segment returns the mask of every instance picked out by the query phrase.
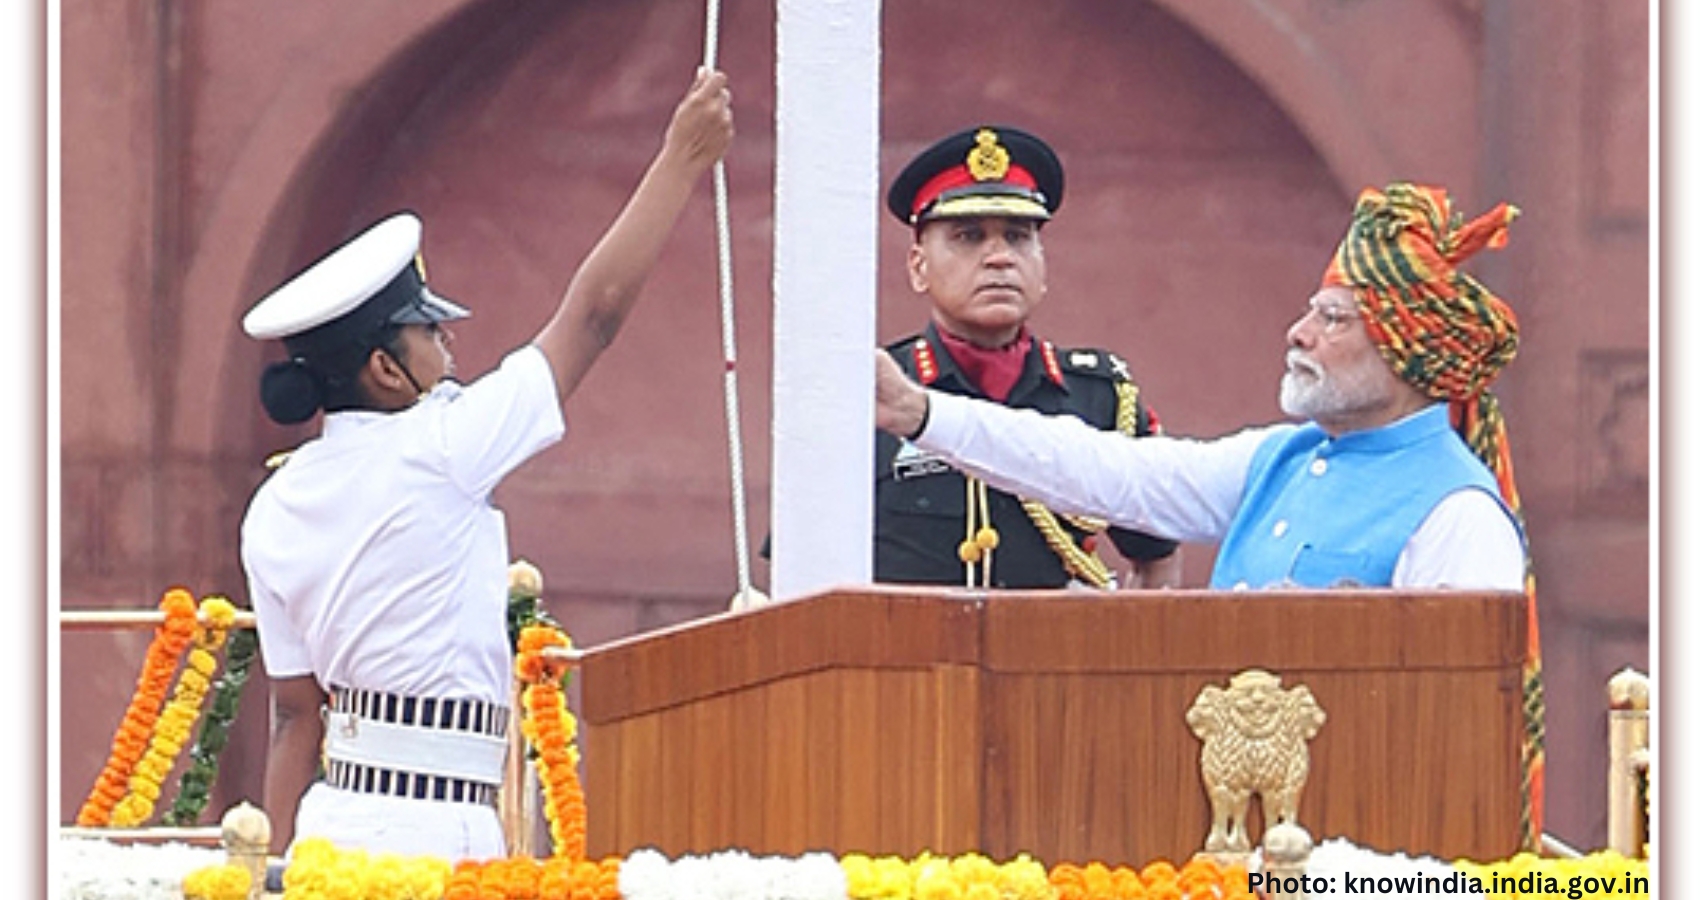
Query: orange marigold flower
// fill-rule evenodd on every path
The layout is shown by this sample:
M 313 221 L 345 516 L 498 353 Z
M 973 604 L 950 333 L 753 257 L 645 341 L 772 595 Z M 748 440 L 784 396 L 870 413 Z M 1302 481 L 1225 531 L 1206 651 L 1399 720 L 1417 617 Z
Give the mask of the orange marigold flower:
M 1179 885 L 1171 878 L 1167 878 L 1148 885 L 1146 891 L 1146 896 L 1152 900 L 1184 900 L 1184 895 Z
M 174 588 L 167 591 L 159 603 L 166 619 L 155 631 L 146 653 L 133 696 L 113 740 L 111 751 L 91 793 L 79 811 L 78 823 L 87 826 L 107 825 L 110 821 L 113 811 L 125 796 L 122 788 L 129 780 L 138 762 L 146 751 L 171 678 L 195 631 L 195 601 L 185 589 Z
M 1146 888 L 1137 871 L 1125 866 L 1118 866 L 1113 870 L 1111 878 L 1115 895 L 1119 900 L 1136 900 L 1147 896 Z
M 1112 875 L 1108 867 L 1100 862 L 1095 861 L 1087 864 L 1081 871 L 1082 882 L 1086 895 L 1093 898 L 1107 898 L 1113 895 L 1114 884 Z
M 516 677 L 525 682 L 534 682 L 540 680 L 543 673 L 543 662 L 540 657 L 527 654 L 520 654 L 515 661 Z
M 562 668 L 545 663 L 540 652 L 549 646 L 570 646 L 570 640 L 558 629 L 545 625 L 529 625 L 521 631 L 515 667 L 516 675 L 528 683 L 520 697 L 525 716 L 520 730 L 537 752 L 534 758 L 544 796 L 544 811 L 556 857 L 577 860 L 584 858 L 584 800 L 576 769 L 577 750 L 570 743 L 576 735 L 576 722 L 566 710 L 565 697 L 558 684 Z M 575 883 L 571 892 L 576 896 L 584 889 Z

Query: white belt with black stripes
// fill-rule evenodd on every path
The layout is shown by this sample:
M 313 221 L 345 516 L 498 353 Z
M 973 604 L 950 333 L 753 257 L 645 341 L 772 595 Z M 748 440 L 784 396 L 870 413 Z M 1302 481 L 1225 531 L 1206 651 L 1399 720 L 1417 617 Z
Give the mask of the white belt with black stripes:
M 493 804 L 501 783 L 506 753 L 510 711 L 507 707 L 470 699 L 418 698 L 380 692 L 334 688 L 325 715 L 325 776 L 331 786 L 355 792 L 455 802 Z

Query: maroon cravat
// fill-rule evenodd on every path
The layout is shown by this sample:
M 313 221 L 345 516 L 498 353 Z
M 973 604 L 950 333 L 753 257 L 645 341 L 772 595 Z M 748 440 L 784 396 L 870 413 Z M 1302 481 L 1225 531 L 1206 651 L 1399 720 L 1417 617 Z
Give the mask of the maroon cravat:
M 1024 326 L 1017 337 L 1009 343 L 999 348 L 983 348 L 940 329 L 939 334 L 948 353 L 965 375 L 987 396 L 1000 402 L 1005 402 L 1024 370 L 1026 357 L 1032 345 L 1032 338 Z

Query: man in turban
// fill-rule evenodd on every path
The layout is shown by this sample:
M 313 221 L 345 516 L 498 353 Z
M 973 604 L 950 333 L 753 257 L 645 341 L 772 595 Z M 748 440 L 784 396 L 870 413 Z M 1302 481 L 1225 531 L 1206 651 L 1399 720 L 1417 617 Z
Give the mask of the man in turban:
M 1503 247 L 1516 209 L 1503 204 L 1467 223 L 1454 214 L 1444 190 L 1407 183 L 1361 193 L 1349 228 L 1306 311 L 1287 331 L 1287 369 L 1280 388 L 1281 409 L 1299 422 L 1249 428 L 1212 441 L 1159 436 L 1122 441 L 1067 417 L 1049 417 L 922 388 L 878 352 L 877 425 L 1001 489 L 1036 500 L 1061 513 L 1100 517 L 1115 525 L 1181 541 L 1219 543 L 1212 589 L 1341 586 L 1529 590 L 1530 644 L 1527 678 L 1529 799 L 1525 839 L 1540 832 L 1540 688 L 1532 586 L 1503 418 L 1487 387 L 1517 351 L 1517 322 L 1509 306 L 1457 266 L 1484 247 Z

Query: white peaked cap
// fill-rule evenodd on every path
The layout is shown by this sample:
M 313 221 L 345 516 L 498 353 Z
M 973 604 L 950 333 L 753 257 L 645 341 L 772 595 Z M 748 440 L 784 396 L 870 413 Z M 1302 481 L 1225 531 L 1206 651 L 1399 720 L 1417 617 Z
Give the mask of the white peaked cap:
M 431 292 L 425 285 L 424 268 L 419 256 L 423 224 L 415 214 L 403 212 L 388 217 L 338 247 L 262 299 L 243 317 L 243 330 L 255 339 L 289 338 L 336 321 L 374 300 L 377 306 L 358 318 L 371 325 L 439 322 L 467 318 L 469 310 Z

